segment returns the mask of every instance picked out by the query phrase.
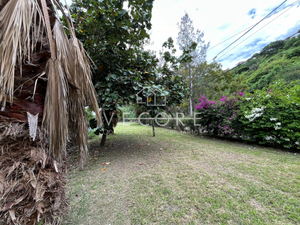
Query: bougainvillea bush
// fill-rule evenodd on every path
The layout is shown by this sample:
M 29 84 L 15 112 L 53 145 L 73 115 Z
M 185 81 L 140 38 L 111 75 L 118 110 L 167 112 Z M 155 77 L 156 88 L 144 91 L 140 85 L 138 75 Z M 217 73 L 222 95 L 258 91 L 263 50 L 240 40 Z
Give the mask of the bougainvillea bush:
M 202 129 L 204 127 L 208 133 L 215 135 L 229 136 L 233 136 L 237 135 L 237 130 L 239 126 L 237 119 L 238 114 L 239 110 L 239 103 L 244 95 L 241 91 L 235 95 L 234 94 L 229 97 L 224 96 L 218 101 L 209 101 L 204 95 L 200 95 L 199 104 L 195 106 L 197 111 L 196 114 L 197 124 L 201 124 Z
M 201 126 L 205 128 L 207 132 L 213 135 L 219 135 L 227 137 L 235 137 L 263 144 L 274 144 L 288 148 L 300 148 L 300 87 L 299 83 L 286 84 L 283 80 L 278 80 L 265 89 L 256 91 L 252 94 L 239 92 L 229 97 L 224 96 L 218 101 L 210 101 L 204 96 L 200 95 L 199 103 L 196 107 L 197 124 L 201 124 Z

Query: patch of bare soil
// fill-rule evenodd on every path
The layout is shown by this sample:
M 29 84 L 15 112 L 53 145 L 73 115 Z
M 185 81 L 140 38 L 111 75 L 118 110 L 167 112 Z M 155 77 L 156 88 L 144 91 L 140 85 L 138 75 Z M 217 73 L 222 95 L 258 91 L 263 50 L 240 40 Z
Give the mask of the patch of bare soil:
M 74 222 L 74 215 L 71 216 L 73 220 L 66 219 L 65 224 L 125 224 L 131 224 L 128 214 L 129 208 L 134 207 L 134 202 L 127 198 L 127 194 L 132 188 L 129 180 L 134 178 L 134 174 L 140 171 L 144 173 L 154 168 L 160 162 L 159 155 L 160 149 L 154 144 L 142 139 L 129 138 L 125 136 L 120 137 L 116 134 L 110 139 L 108 138 L 106 145 L 101 148 L 99 140 L 95 140 L 91 141 L 89 146 L 90 162 L 85 162 L 83 171 L 77 161 L 78 155 L 76 148 L 70 149 L 68 161 L 68 173 L 71 178 L 69 184 L 69 197 L 72 202 L 76 202 L 75 205 L 70 205 L 71 211 L 86 211 L 86 215 L 79 217 Z M 85 223 L 83 218 L 88 219 L 87 223 Z M 83 193 L 89 194 L 85 196 Z

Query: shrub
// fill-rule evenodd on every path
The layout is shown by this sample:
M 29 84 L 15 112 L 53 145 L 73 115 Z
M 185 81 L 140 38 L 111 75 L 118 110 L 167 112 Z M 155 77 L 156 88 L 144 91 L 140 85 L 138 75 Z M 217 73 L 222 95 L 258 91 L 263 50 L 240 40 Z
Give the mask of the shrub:
M 207 132 L 214 135 L 220 135 L 228 137 L 237 137 L 262 144 L 275 144 L 287 148 L 300 148 L 300 87 L 299 82 L 293 82 L 289 84 L 282 80 L 278 80 L 262 90 L 257 90 L 252 94 L 246 94 L 246 96 L 241 92 L 229 97 L 224 96 L 217 102 L 210 101 L 204 96 L 200 96 L 199 101 L 200 103 L 196 106 L 199 118 L 197 123 L 199 123 L 206 128 Z
M 240 91 L 237 95 L 233 94 L 230 98 L 224 96 L 217 102 L 208 101 L 206 97 L 201 95 L 199 99 L 200 103 L 195 107 L 198 111 L 198 115 L 197 124 L 200 123 L 206 130 L 209 134 L 227 136 L 235 136 L 236 130 L 238 126 L 236 122 L 236 118 L 238 113 L 238 103 L 240 100 L 240 98 L 245 95 Z
M 247 95 L 240 107 L 239 121 L 242 123 L 244 129 L 248 134 L 251 140 L 263 144 L 270 143 L 277 144 L 286 148 L 299 147 L 298 143 L 300 139 L 300 86 L 293 82 L 288 86 L 283 80 L 278 80 L 270 85 L 268 89 L 258 90 L 257 89 L 253 95 Z

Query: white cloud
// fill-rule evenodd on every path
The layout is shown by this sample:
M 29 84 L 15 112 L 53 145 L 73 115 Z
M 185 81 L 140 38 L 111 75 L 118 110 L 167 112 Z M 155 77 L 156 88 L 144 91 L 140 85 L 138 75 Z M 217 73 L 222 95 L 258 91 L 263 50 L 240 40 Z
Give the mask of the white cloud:
M 235 34 L 258 22 L 276 7 L 284 1 L 282 0 L 258 0 L 254 1 L 244 0 L 213 0 L 209 1 L 189 0 L 155 0 L 152 15 L 152 29 L 150 32 L 151 41 L 155 43 L 147 48 L 158 52 L 161 48 L 162 44 L 171 36 L 177 44 L 177 37 L 179 30 L 177 26 L 186 11 L 193 21 L 194 29 L 204 30 L 204 40 L 210 43 L 211 48 Z M 236 47 L 227 54 L 216 59 L 222 61 L 223 69 L 233 67 L 240 61 L 244 60 L 255 52 L 260 51 L 262 47 L 270 42 L 286 37 L 288 31 L 292 32 L 293 27 L 300 25 L 300 18 L 299 20 L 300 9 L 299 5 L 292 8 L 265 27 L 261 28 L 279 15 L 281 12 L 274 15 L 264 21 L 245 36 L 242 40 L 248 39 Z M 208 62 L 212 59 L 221 51 L 241 35 L 241 33 L 228 41 L 208 51 L 207 58 Z M 249 16 L 249 11 L 255 9 L 255 16 L 252 20 L 253 14 Z M 291 4 L 296 0 L 288 0 L 285 6 Z M 260 28 L 263 29 L 250 37 L 248 37 Z M 219 56 L 221 56 L 237 44 L 235 44 Z M 260 40 L 255 42 L 255 45 L 250 45 L 256 40 Z M 67 0 L 69 6 L 72 1 Z M 177 50 L 179 54 L 179 48 L 176 43 Z M 278 8 L 283 9 L 284 7 Z
M 186 11 L 193 21 L 195 29 L 204 30 L 204 40 L 211 43 L 211 47 L 216 45 L 237 33 L 258 22 L 282 2 L 282 0 L 248 1 L 244 0 L 210 1 L 188 0 L 155 0 L 152 15 L 152 30 L 151 39 L 155 44 L 149 48 L 158 52 L 161 48 L 162 43 L 171 37 L 177 42 L 176 38 L 179 30 L 177 25 Z M 241 40 L 248 39 L 236 47 L 227 54 L 216 60 L 222 60 L 223 68 L 234 67 L 239 61 L 244 60 L 242 52 L 249 52 L 250 57 L 256 51 L 261 50 L 260 46 L 276 40 L 290 29 L 295 26 L 299 18 L 300 7 L 295 6 L 263 28 L 262 27 L 278 16 L 281 12 L 274 15 L 264 21 L 250 32 Z M 240 36 L 238 35 L 226 42 L 208 51 L 207 60 L 209 61 L 232 42 Z M 254 19 L 250 18 L 254 15 L 249 15 L 250 9 L 255 9 L 255 15 Z M 248 45 L 257 39 L 261 40 L 254 46 Z M 247 38 L 252 34 L 261 28 L 263 29 L 249 38 Z M 285 5 L 295 2 L 290 0 Z M 240 57 L 235 59 L 235 55 Z M 234 45 L 223 53 L 235 46 Z M 231 54 L 231 57 L 227 57 Z

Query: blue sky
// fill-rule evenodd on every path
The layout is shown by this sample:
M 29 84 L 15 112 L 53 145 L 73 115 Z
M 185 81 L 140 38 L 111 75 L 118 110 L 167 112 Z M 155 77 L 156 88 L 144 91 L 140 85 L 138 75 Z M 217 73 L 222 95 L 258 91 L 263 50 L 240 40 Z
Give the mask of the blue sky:
M 177 25 L 186 12 L 188 13 L 193 22 L 195 30 L 198 29 L 204 32 L 204 39 L 206 43 L 210 41 L 210 46 L 212 47 L 222 42 L 232 36 L 253 25 L 259 21 L 275 8 L 283 2 L 283 0 L 225 0 L 212 0 L 208 1 L 192 0 L 155 0 L 152 15 L 152 30 L 149 32 L 153 45 L 146 48 L 159 52 L 163 43 L 171 36 L 176 43 L 179 30 Z M 261 50 L 264 46 L 273 41 L 283 39 L 296 32 L 300 29 L 300 3 L 293 7 L 289 6 L 297 0 L 288 0 L 285 4 L 278 9 L 274 14 L 270 16 L 245 36 L 241 39 L 242 43 L 238 42 L 222 53 L 219 56 L 216 60 L 222 63 L 224 69 L 234 67 L 237 63 L 245 60 L 255 53 Z M 240 36 L 238 35 L 214 48 L 208 50 L 207 55 L 207 61 L 210 62 L 222 50 Z M 179 48 L 177 44 L 176 46 L 179 54 Z M 72 0 L 66 0 L 69 4 Z

